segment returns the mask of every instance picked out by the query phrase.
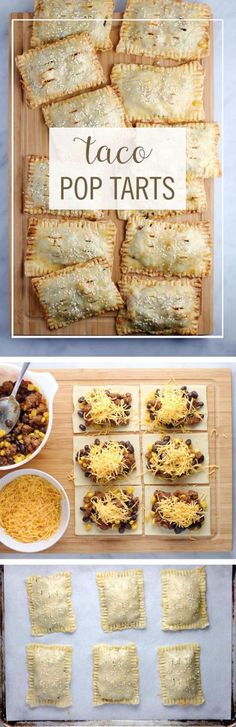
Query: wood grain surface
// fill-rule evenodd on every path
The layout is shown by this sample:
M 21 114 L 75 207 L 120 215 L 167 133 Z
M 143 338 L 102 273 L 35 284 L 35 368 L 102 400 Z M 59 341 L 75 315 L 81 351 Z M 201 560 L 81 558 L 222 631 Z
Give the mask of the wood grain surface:
M 9 129 L 12 129 L 13 145 L 9 133 L 9 153 L 10 167 L 9 188 L 9 208 L 10 212 L 9 229 L 10 253 L 13 276 L 12 286 L 15 300 L 11 303 L 12 334 L 23 336 L 112 336 L 116 335 L 114 314 L 108 314 L 99 318 L 92 318 L 75 323 L 57 331 L 49 331 L 44 320 L 37 300 L 32 290 L 30 280 L 24 277 L 23 264 L 28 222 L 28 217 L 23 212 L 23 192 L 27 166 L 27 158 L 29 154 L 48 155 L 48 142 L 49 132 L 40 109 L 32 110 L 27 106 L 25 96 L 21 86 L 20 75 L 14 63 L 15 56 L 29 49 L 32 29 L 32 16 L 26 13 L 15 13 L 10 16 L 10 31 L 9 65 L 10 71 L 9 92 L 10 104 L 9 115 Z M 198 334 L 202 335 L 212 333 L 213 323 L 213 278 L 212 274 L 202 282 L 201 309 Z M 204 103 L 207 121 L 214 120 L 214 89 L 213 26 L 211 22 L 211 52 L 210 57 L 201 61 L 205 71 Z M 214 180 L 206 180 L 207 212 L 203 214 L 182 215 L 181 219 L 176 215 L 176 221 L 189 221 L 209 220 L 212 236 L 214 232 Z M 115 62 L 141 62 L 152 64 L 151 60 L 143 56 L 119 54 L 114 51 L 98 53 L 108 81 L 111 68 Z M 114 255 L 113 276 L 114 281 L 118 282 L 120 278 L 119 248 L 124 237 L 125 224 L 117 219 L 116 211 L 110 211 L 109 216 L 117 225 L 117 237 Z M 113 21 L 112 38 L 115 47 L 118 41 L 121 15 L 116 14 Z M 170 62 L 163 62 L 162 65 L 175 65 Z M 11 22 L 13 19 L 24 22 Z
M 70 499 L 71 515 L 69 526 L 64 536 L 56 545 L 45 552 L 67 554 L 73 553 L 84 554 L 133 553 L 137 554 L 167 552 L 171 554 L 178 550 L 184 553 L 191 551 L 199 552 L 204 551 L 214 552 L 228 551 L 232 550 L 232 484 L 231 373 L 229 369 L 190 369 L 126 370 L 122 369 L 106 370 L 77 370 L 52 371 L 59 384 L 59 389 L 55 398 L 53 428 L 47 443 L 40 453 L 32 462 L 32 466 L 53 475 L 65 488 Z M 206 384 L 209 415 L 208 424 L 210 464 L 218 466 L 210 478 L 211 514 L 211 536 L 207 537 L 176 538 L 142 535 L 94 536 L 96 535 L 75 536 L 74 511 L 74 483 L 71 475 L 73 467 L 72 458 L 73 435 L 72 428 L 72 393 L 74 384 L 103 384 L 107 386 L 114 384 L 123 389 L 124 383 L 126 388 L 132 384 L 150 383 L 150 388 L 167 382 L 174 377 L 176 382 L 188 385 Z M 6 547 L 0 546 L 1 553 L 9 552 Z

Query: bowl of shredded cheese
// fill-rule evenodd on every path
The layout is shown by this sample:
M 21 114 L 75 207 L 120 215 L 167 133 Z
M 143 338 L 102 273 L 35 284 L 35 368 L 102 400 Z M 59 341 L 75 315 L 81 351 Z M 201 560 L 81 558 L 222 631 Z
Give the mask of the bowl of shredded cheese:
M 70 505 L 68 497 L 63 487 L 54 477 L 39 470 L 25 469 L 19 472 L 6 474 L 0 481 L 0 542 L 11 549 L 16 551 L 30 553 L 42 551 L 53 546 L 63 535 L 68 527 L 70 516 Z
M 21 405 L 21 412 L 19 421 L 7 437 L 1 438 L 0 445 L 0 472 L 6 470 L 14 470 L 27 463 L 40 453 L 47 442 L 51 432 L 53 421 L 53 403 L 55 395 L 58 389 L 58 384 L 52 375 L 48 372 L 40 372 L 28 371 L 21 386 L 28 395 L 27 403 L 36 396 L 44 402 L 44 406 L 41 405 L 37 408 Z M 2 363 L 0 366 L 0 396 L 9 395 L 18 376 L 20 371 L 20 367 L 16 365 Z M 26 384 L 29 390 L 26 392 Z M 39 412 L 43 407 L 43 413 Z M 21 402 L 21 393 L 19 401 Z

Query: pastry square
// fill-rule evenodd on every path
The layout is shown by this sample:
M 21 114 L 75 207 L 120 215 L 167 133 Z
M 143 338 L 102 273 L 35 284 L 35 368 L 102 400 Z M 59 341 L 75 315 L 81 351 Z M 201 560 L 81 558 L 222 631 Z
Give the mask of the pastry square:
M 139 704 L 139 680 L 138 657 L 136 645 L 133 643 L 117 646 L 116 645 L 100 644 L 93 647 L 93 703 L 95 706 L 114 703 L 125 704 Z
M 95 88 L 105 82 L 104 72 L 99 62 L 91 40 L 87 34 L 74 35 L 26 52 L 16 58 L 16 64 L 21 74 L 24 88 L 26 92 L 29 106 L 35 108 L 54 100 L 65 97 L 87 88 Z
M 200 298 L 201 288 L 200 281 L 196 279 L 191 280 L 186 278 L 166 280 L 156 279 L 149 279 L 135 275 L 131 276 L 124 276 L 119 286 L 122 297 L 126 303 L 127 311 L 121 313 L 117 318 L 117 335 L 198 335 L 198 323 L 200 312 Z
M 171 67 L 162 67 L 132 64 L 120 64 L 114 65 L 111 74 L 111 82 L 123 101 L 127 121 L 131 123 L 136 122 L 176 122 L 203 121 L 205 117 L 203 102 L 204 72 L 201 65 L 197 60 L 187 64 Z
M 74 435 L 73 440 L 74 479 L 75 486 L 87 486 L 87 490 L 92 486 L 98 487 L 109 486 L 120 486 L 121 484 L 125 487 L 126 484 L 139 485 L 141 482 L 140 440 L 138 434 L 132 434 L 128 431 L 127 436 L 124 441 L 121 434 L 99 435 L 99 439 L 94 435 L 90 434 L 84 435 L 82 434 Z M 135 467 L 131 467 L 129 473 L 114 476 L 115 469 L 119 470 L 120 464 L 120 459 L 116 450 L 114 453 L 113 459 L 109 459 L 104 462 L 103 458 L 99 456 L 99 463 L 97 470 L 100 480 L 94 481 L 87 476 L 77 461 L 77 454 L 87 446 L 91 447 L 95 444 L 95 440 L 100 442 L 103 445 L 108 442 L 116 443 L 121 442 L 124 444 L 131 445 L 131 455 L 134 456 Z M 109 479 L 109 483 L 102 479 L 101 470 L 102 465 L 106 467 L 106 472 Z
M 114 4 L 113 0 L 65 0 L 35 0 L 35 8 L 33 24 L 33 31 L 31 41 L 32 47 L 42 45 L 72 35 L 84 32 L 88 33 L 91 38 L 96 49 L 103 50 L 109 50 L 113 47 L 110 38 L 110 33 L 112 22 L 112 15 L 114 8 Z M 97 17 L 100 21 L 95 22 Z M 48 18 L 49 22 L 45 22 Z
M 202 567 L 200 568 L 188 569 L 178 570 L 180 569 L 165 570 L 161 571 L 162 593 L 162 629 L 168 631 L 175 631 L 191 629 L 202 629 L 209 626 L 206 597 L 206 569 Z
M 168 389 L 177 390 L 186 385 L 185 379 L 181 383 L 173 382 L 169 382 L 160 385 L 157 379 L 154 385 L 150 384 L 143 384 L 140 386 L 141 396 L 141 429 L 147 431 L 167 431 L 171 426 L 166 427 L 167 423 L 173 422 L 173 428 L 175 431 L 198 430 L 206 431 L 208 428 L 208 414 L 207 391 L 206 385 L 192 384 L 187 384 L 187 389 L 187 394 L 195 393 L 199 396 L 191 401 L 198 402 L 204 405 L 195 411 L 200 412 L 201 420 L 194 422 L 189 419 L 194 413 L 194 408 L 190 408 L 187 418 L 183 425 L 177 423 L 178 416 L 181 416 L 181 406 L 178 397 L 174 398 L 173 403 L 177 408 L 172 413 L 171 406 L 171 399 L 168 403 L 168 396 L 165 404 L 165 396 L 163 400 L 163 395 L 166 391 L 168 395 Z M 162 404 L 160 411 L 159 421 L 156 419 L 152 420 L 150 416 L 151 411 L 146 404 L 155 399 L 157 391 L 160 392 Z M 162 417 L 161 409 L 163 410 L 163 417 Z M 157 396 L 157 401 L 160 399 Z
M 186 129 L 186 162 L 187 190 L 188 188 L 188 181 L 196 179 L 209 178 L 221 176 L 221 165 L 218 156 L 218 146 L 220 139 L 220 129 L 219 124 L 210 122 L 187 123 L 181 127 Z M 148 127 L 153 128 L 155 124 L 137 124 L 138 127 Z
M 49 209 L 49 161 L 48 157 L 43 157 L 31 155 L 28 158 L 27 178 L 25 187 L 24 200 L 24 212 L 28 214 L 35 215 L 43 214 L 66 217 L 82 217 L 90 219 L 97 219 L 105 217 L 105 213 L 101 211 L 53 210 Z
M 121 248 L 121 268 L 123 273 L 142 273 L 151 276 L 169 277 L 173 276 L 182 277 L 197 277 L 202 278 L 208 275 L 211 269 L 212 255 L 211 250 L 212 244 L 210 234 L 209 224 L 205 222 L 191 223 L 186 222 L 178 224 L 156 219 L 147 219 L 137 214 L 128 223 L 126 229 L 126 236 Z
M 102 618 L 101 619 L 101 624 L 104 631 L 109 632 L 131 628 L 134 629 L 142 629 L 146 627 L 146 619 L 144 599 L 144 579 L 142 570 L 121 571 L 101 572 L 96 575 L 96 581 L 98 585 Z
M 45 121 L 48 127 L 125 127 L 125 118 L 124 109 L 120 99 L 114 90 L 111 86 L 106 87 L 75 96 L 72 98 L 50 104 L 42 108 Z
M 78 535 L 108 538 L 119 538 L 125 536 L 139 536 L 143 534 L 142 497 L 142 486 L 118 486 L 111 488 L 96 488 L 91 485 L 75 487 L 75 534 Z M 100 501 L 105 508 L 100 509 L 99 506 Z M 122 514 L 120 511 L 120 505 L 122 502 Z M 91 503 L 93 515 L 91 515 Z M 101 521 L 101 511 L 103 520 Z M 109 509 L 112 504 L 112 510 Z M 98 519 L 100 524 L 97 524 Z M 108 517 L 107 512 L 106 507 L 108 510 Z
M 74 632 L 76 629 L 76 619 L 73 612 L 72 601 L 72 595 L 71 574 L 67 571 L 45 576 L 38 575 L 27 577 L 26 582 L 29 610 L 31 621 L 32 636 L 40 636 L 55 632 Z
M 113 222 L 109 221 L 90 222 L 92 221 L 45 218 L 30 218 L 28 230 L 25 263 L 25 275 L 29 277 L 43 275 L 60 270 L 67 266 L 78 264 L 82 265 L 91 260 L 98 258 L 105 258 L 112 266 L 113 260 L 113 253 L 116 236 L 116 228 Z
M 143 434 L 142 440 L 143 460 L 144 484 L 164 484 L 173 483 L 181 487 L 186 484 L 209 484 L 209 455 L 208 432 L 195 432 L 185 433 L 160 432 Z M 162 476 L 157 476 L 149 469 L 147 469 L 147 464 L 146 455 L 155 443 L 167 437 L 170 441 L 170 443 L 175 442 L 175 448 L 172 455 L 173 471 L 180 469 L 180 465 L 179 460 L 181 455 L 184 462 L 185 452 L 189 449 L 192 457 L 194 460 L 194 450 L 204 456 L 204 461 L 199 463 L 199 468 L 193 474 L 186 476 L 174 476 L 169 478 Z M 170 456 L 167 458 L 164 451 L 162 461 L 167 463 L 168 472 L 171 472 L 171 463 Z M 183 452 L 179 455 L 178 442 L 183 443 Z M 161 447 L 168 453 L 169 443 L 165 447 Z M 191 467 L 189 463 L 185 465 Z M 190 446 L 187 445 L 190 441 Z
M 111 431 L 139 431 L 139 387 L 127 384 L 124 388 L 123 384 L 118 383 L 117 385 L 106 384 L 106 386 L 91 385 L 77 385 L 73 387 L 73 433 L 79 433 L 86 427 L 88 432 L 104 430 L 109 433 Z M 88 421 L 88 418 L 82 418 L 84 401 L 80 401 L 81 399 L 88 403 L 86 397 L 88 397 L 91 410 L 91 414 L 94 418 L 93 421 Z M 119 400 L 115 400 L 118 404 L 117 413 L 114 405 L 114 409 L 110 398 L 106 392 L 113 394 L 118 394 L 122 399 L 121 401 L 125 406 L 119 405 Z M 127 423 L 123 423 L 124 412 L 126 407 L 124 398 L 131 395 L 130 409 L 128 409 L 129 415 L 127 418 Z M 120 421 L 116 418 L 117 425 L 111 416 L 120 413 Z M 111 407 L 108 406 L 111 401 Z
M 202 486 L 196 487 L 191 485 L 191 490 L 181 486 L 171 485 L 167 486 L 159 485 L 154 486 L 146 485 L 144 489 L 145 495 L 145 535 L 161 537 L 168 539 L 175 538 L 175 540 L 188 539 L 194 543 L 195 538 L 203 537 L 208 538 L 212 535 L 211 526 L 211 509 L 210 490 L 209 486 L 204 487 Z M 191 494 L 191 499 L 194 492 L 198 495 L 199 507 L 204 518 L 201 522 L 201 527 L 190 528 L 186 520 L 186 510 L 179 510 L 179 506 L 175 511 L 175 507 L 186 495 L 190 501 L 189 491 Z M 166 498 L 175 498 L 171 500 L 172 514 L 169 521 L 169 526 L 172 522 L 172 527 L 166 527 L 155 519 L 152 508 L 156 500 L 155 493 L 163 493 Z M 174 517 L 177 516 L 178 524 Z M 183 521 L 185 524 L 183 528 Z
M 200 644 L 188 643 L 190 644 L 178 644 L 174 646 L 163 646 L 158 648 L 158 655 L 162 703 L 167 706 L 178 705 L 190 705 L 188 704 L 199 705 L 205 702 L 201 681 L 200 660 Z
M 207 210 L 207 204 L 204 180 L 202 179 L 186 179 L 186 210 L 147 210 L 143 211 L 131 210 L 118 210 L 117 214 L 119 219 L 126 220 L 130 219 L 138 214 L 143 216 L 147 219 L 151 219 L 161 217 L 161 218 L 165 217 L 176 217 L 176 215 L 198 212 L 201 213 Z
M 181 14 L 179 1 L 161 0 L 148 0 L 144 5 L 142 0 L 128 0 L 121 28 L 120 40 L 116 50 L 123 53 L 141 54 L 154 59 L 159 58 L 177 61 L 187 61 L 200 58 L 209 55 L 210 35 L 210 26 L 209 19 L 212 15 L 209 7 L 196 2 L 187 3 L 181 2 Z M 144 22 L 131 22 L 136 18 L 140 18 Z M 162 22 L 163 17 L 167 19 Z
M 79 320 L 102 315 L 109 311 L 114 311 L 122 307 L 122 300 L 116 287 L 112 281 L 110 265 L 104 260 L 99 258 L 80 266 L 66 267 L 61 271 L 50 274 L 44 277 L 32 279 L 32 284 L 42 309 L 49 330 L 57 330 Z
M 68 645 L 52 645 L 34 643 L 27 646 L 28 681 L 29 685 L 26 701 L 30 707 L 35 707 L 43 705 L 52 706 L 59 708 L 66 708 L 72 706 L 72 698 L 70 690 L 70 686 L 72 671 L 72 647 Z

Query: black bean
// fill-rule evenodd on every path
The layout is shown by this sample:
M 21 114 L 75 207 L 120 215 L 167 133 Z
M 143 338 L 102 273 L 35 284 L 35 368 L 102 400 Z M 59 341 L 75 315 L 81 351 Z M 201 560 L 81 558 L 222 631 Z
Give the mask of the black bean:
M 90 520 L 90 516 L 85 516 L 87 515 L 83 516 L 82 520 L 84 521 L 82 522 L 89 522 Z
M 191 439 L 187 439 L 186 441 L 186 445 L 189 446 L 191 445 Z
M 203 407 L 204 406 L 204 402 L 200 401 L 198 401 L 198 407 Z
M 85 397 L 81 396 L 78 400 L 79 403 L 81 403 L 85 401 Z
M 78 416 L 82 418 L 84 417 L 84 412 L 81 410 L 78 411 Z
M 176 526 L 174 528 L 175 533 L 178 534 L 182 532 L 183 532 L 184 528 L 185 529 L 184 527 Z
M 86 431 L 86 426 L 84 424 L 80 424 L 79 427 L 81 431 Z
M 181 390 L 183 391 L 187 391 L 187 386 L 181 386 Z
M 156 398 L 157 397 L 159 396 L 160 390 L 158 389 L 156 389 L 155 394 Z
M 202 454 L 199 456 L 198 456 L 197 460 L 199 464 L 203 463 L 204 459 L 204 455 Z
M 164 443 L 169 443 L 171 440 L 170 435 L 169 437 L 168 435 L 164 437 L 162 441 Z
M 190 399 L 194 398 L 192 399 L 197 399 L 198 397 L 198 393 L 196 391 L 191 391 L 193 392 L 190 392 L 189 397 Z
M 6 419 L 5 423 L 7 428 L 11 428 L 13 425 L 13 421 L 9 419 Z
M 97 437 L 94 441 L 94 444 L 98 446 L 99 444 L 100 446 L 100 441 Z

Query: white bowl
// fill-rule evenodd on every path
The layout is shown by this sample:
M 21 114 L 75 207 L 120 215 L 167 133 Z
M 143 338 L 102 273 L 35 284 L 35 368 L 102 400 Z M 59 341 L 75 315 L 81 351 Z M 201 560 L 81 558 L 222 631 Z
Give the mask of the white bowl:
M 39 552 L 51 547 L 57 542 L 59 541 L 64 534 L 68 526 L 70 517 L 70 505 L 68 497 L 62 485 L 53 477 L 40 470 L 28 469 L 24 469 L 24 471 L 16 473 L 10 473 L 1 478 L 0 483 L 0 490 L 6 485 L 10 483 L 16 479 L 25 475 L 37 475 L 44 478 L 49 482 L 62 494 L 61 511 L 61 517 L 59 527 L 51 537 L 46 540 L 41 540 L 30 543 L 24 543 L 15 539 L 8 535 L 4 529 L 0 527 L 0 543 L 18 552 L 31 553 Z
M 0 471 L 10 470 L 14 470 L 31 461 L 36 456 L 37 456 L 45 445 L 50 435 L 53 422 L 53 401 L 58 388 L 58 384 L 52 375 L 47 372 L 34 372 L 30 371 L 26 371 L 25 380 L 29 380 L 39 388 L 41 392 L 45 397 L 48 405 L 49 417 L 47 430 L 45 436 L 37 449 L 22 461 L 11 465 L 6 465 L 0 466 Z M 6 380 L 10 380 L 15 381 L 19 374 L 21 367 L 15 365 L 3 363 L 5 364 L 0 364 L 0 385 Z

